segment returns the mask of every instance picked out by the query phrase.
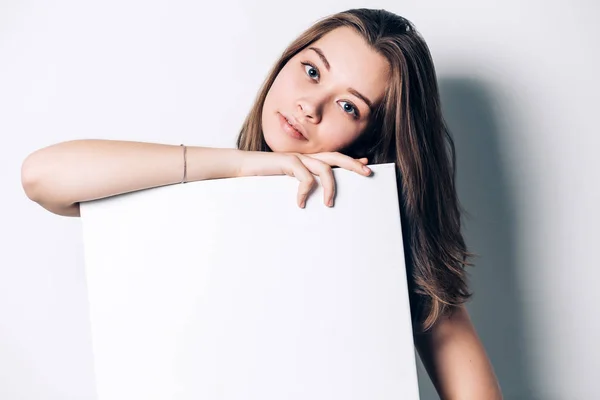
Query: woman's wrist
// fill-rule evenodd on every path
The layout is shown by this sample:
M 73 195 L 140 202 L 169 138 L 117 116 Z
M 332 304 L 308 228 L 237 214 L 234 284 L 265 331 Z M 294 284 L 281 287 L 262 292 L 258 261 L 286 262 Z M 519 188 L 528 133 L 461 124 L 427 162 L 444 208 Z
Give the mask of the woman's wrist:
M 248 151 L 238 150 L 239 154 L 235 155 L 235 160 L 233 162 L 237 171 L 237 177 L 254 176 L 263 175 L 261 172 L 260 162 L 261 156 L 263 157 L 267 154 L 266 152 L 252 151 Z
M 242 151 L 237 149 L 187 146 L 187 182 L 214 179 L 229 178 L 241 176 L 242 160 L 244 155 Z M 181 168 L 183 168 L 183 160 L 181 162 Z M 182 174 L 184 169 L 181 169 Z
M 248 164 L 250 160 L 251 156 L 253 152 L 237 149 L 233 149 L 228 155 L 229 162 L 231 166 L 233 173 L 233 177 L 237 177 L 250 176 L 248 172 Z

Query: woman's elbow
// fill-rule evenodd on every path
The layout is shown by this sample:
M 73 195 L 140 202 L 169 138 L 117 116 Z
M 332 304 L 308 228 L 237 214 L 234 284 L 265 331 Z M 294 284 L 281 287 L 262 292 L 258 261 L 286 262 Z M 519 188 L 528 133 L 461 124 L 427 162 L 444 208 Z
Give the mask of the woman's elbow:
M 25 193 L 29 199 L 38 202 L 39 200 L 39 193 L 40 167 L 38 164 L 36 157 L 36 153 L 31 153 L 23 162 L 21 168 L 21 182 L 23 189 Z

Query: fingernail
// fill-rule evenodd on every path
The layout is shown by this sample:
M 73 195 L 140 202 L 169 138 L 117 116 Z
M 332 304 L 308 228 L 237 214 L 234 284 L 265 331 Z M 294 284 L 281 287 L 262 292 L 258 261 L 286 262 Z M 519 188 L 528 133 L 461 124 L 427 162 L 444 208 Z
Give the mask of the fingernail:
M 367 173 L 370 173 L 371 171 L 369 167 L 365 166 L 363 166 L 363 170 Z
M 333 199 L 330 199 L 328 203 L 328 206 L 331 207 L 333 206 Z

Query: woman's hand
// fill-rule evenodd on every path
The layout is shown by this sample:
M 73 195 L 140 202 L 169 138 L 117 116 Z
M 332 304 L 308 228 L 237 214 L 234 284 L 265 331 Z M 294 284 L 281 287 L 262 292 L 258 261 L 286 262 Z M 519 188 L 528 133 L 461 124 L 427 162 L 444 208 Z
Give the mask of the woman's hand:
M 366 165 L 368 161 L 367 158 L 355 159 L 338 152 L 327 152 L 310 154 L 265 152 L 246 152 L 240 171 L 240 176 L 273 175 L 285 175 L 296 177 L 300 182 L 297 197 L 297 203 L 299 207 L 304 208 L 308 197 L 316 182 L 315 175 L 319 177 L 324 190 L 324 203 L 329 207 L 333 206 L 333 200 L 335 193 L 335 184 L 332 167 L 337 166 L 367 176 L 371 175 L 371 171 Z

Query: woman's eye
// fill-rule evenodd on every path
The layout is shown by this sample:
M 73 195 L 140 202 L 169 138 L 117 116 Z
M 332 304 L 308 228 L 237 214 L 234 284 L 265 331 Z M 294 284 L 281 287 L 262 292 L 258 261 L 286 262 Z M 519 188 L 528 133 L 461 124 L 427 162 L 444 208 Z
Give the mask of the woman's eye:
M 301 63 L 304 65 L 306 73 L 313 79 L 317 78 L 317 80 L 319 76 L 319 72 L 317 68 L 312 65 L 308 63 Z
M 317 68 L 313 65 L 307 62 L 300 63 L 304 66 L 305 72 L 312 80 L 318 81 L 319 76 L 319 72 Z M 342 103 L 347 103 L 343 106 L 343 110 L 357 119 L 359 118 L 359 113 L 357 108 L 350 102 L 342 101 Z
M 346 103 L 343 107 L 344 111 L 346 112 L 350 111 L 350 114 L 354 115 L 354 117 L 358 118 L 359 114 L 358 115 L 358 111 L 356 108 L 353 104 L 345 101 L 342 101 L 342 103 Z

